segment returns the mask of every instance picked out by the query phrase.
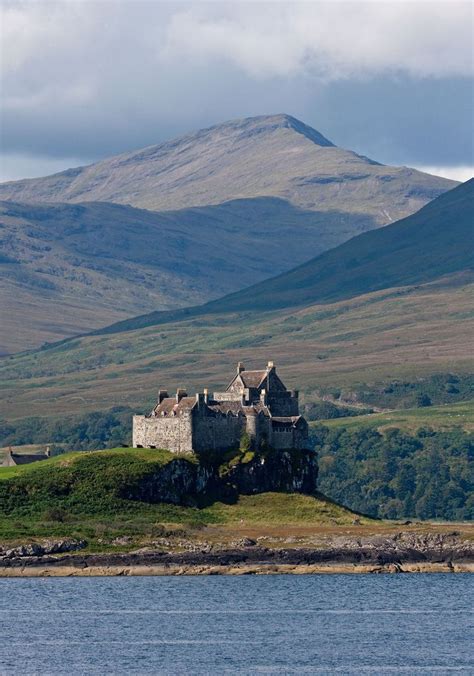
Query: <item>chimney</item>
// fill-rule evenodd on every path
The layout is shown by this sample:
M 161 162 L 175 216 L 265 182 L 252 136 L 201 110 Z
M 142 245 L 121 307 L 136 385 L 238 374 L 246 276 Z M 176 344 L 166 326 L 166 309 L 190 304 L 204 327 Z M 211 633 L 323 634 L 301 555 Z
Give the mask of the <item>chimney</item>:
M 274 362 L 272 361 L 268 361 L 267 366 L 267 370 L 269 371 L 275 368 Z
M 237 374 L 239 374 L 245 370 L 245 368 L 242 362 L 238 362 L 237 367 Z
M 205 395 L 202 393 L 196 393 L 196 402 L 198 406 L 198 408 L 201 407 L 204 402 Z
M 204 401 L 207 405 L 209 402 L 209 393 L 207 388 L 204 388 Z
M 187 393 L 185 389 L 179 388 L 178 387 L 176 394 L 176 402 L 178 403 L 180 402 L 182 398 L 187 396 Z
M 168 392 L 165 390 L 159 390 L 158 396 L 159 404 L 164 400 L 162 399 L 168 398 Z

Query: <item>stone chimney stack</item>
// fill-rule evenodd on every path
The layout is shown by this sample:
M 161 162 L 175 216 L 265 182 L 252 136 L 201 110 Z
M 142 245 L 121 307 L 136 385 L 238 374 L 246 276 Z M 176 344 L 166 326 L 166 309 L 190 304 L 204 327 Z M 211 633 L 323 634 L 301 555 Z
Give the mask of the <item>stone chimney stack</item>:
M 242 362 L 238 362 L 237 367 L 237 374 L 239 374 L 245 370 L 245 368 Z
M 178 387 L 176 394 L 176 402 L 178 403 L 180 402 L 182 398 L 187 396 L 187 393 L 185 389 L 179 388 Z
M 199 409 L 201 407 L 204 402 L 205 398 L 205 394 L 201 393 L 196 393 L 196 401 Z
M 271 371 L 271 370 L 275 369 L 275 366 L 273 361 L 268 361 L 267 366 L 267 371 Z
M 158 397 L 159 403 L 160 403 L 166 398 L 168 398 L 168 392 L 165 390 L 159 390 Z
M 204 388 L 204 401 L 207 405 L 209 402 L 209 393 L 207 388 Z

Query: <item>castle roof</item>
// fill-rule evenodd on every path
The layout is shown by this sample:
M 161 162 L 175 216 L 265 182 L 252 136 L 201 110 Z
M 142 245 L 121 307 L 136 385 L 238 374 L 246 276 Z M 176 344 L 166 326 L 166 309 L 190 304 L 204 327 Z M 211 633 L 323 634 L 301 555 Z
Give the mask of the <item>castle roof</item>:
M 196 403 L 196 397 L 183 396 L 178 403 L 175 397 L 164 398 L 154 409 L 154 414 L 158 416 L 178 414 L 185 411 L 190 411 Z
M 270 415 L 268 408 L 259 402 L 248 406 L 243 405 L 240 401 L 221 401 L 223 402 L 214 401 L 209 404 L 209 409 L 226 414 L 230 412 L 236 415 L 240 412 L 246 416 L 252 416 L 260 414 L 258 413 L 263 413 L 268 416 Z
M 293 426 L 297 426 L 300 422 L 304 421 L 303 416 L 300 415 L 296 416 L 286 416 L 288 417 L 278 416 L 272 417 L 272 422 L 277 425 L 288 425 L 290 422 Z
M 252 388 L 258 388 L 268 375 L 268 370 L 254 370 L 252 371 L 243 371 L 239 374 L 245 387 Z

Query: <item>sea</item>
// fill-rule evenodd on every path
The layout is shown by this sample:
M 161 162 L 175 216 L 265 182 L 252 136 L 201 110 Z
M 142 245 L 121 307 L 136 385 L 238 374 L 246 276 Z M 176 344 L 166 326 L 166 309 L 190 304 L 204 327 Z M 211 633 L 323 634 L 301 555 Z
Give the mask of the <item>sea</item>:
M 28 578 L 0 579 L 0 673 L 9 675 L 154 674 L 474 674 L 473 599 L 474 577 L 467 574 L 361 574 L 353 575 L 297 575 L 166 577 Z

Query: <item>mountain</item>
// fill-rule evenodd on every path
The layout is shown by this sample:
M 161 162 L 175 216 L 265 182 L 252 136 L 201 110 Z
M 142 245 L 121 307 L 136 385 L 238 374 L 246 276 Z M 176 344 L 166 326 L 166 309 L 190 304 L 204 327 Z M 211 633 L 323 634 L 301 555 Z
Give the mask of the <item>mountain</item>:
M 249 289 L 192 309 L 153 314 L 117 324 L 93 335 L 78 337 L 0 362 L 0 388 L 2 393 L 0 415 L 7 419 L 35 415 L 57 415 L 77 412 L 78 401 L 82 412 L 126 405 L 142 411 L 151 406 L 159 387 L 189 386 L 189 391 L 206 386 L 221 387 L 231 365 L 242 360 L 248 368 L 275 359 L 288 386 L 301 388 L 303 401 L 309 401 L 322 386 L 334 391 L 341 387 L 363 389 L 363 383 L 392 382 L 395 377 L 408 384 L 430 374 L 472 371 L 472 300 L 474 288 L 471 257 L 473 232 L 472 203 L 474 181 L 470 181 L 445 194 L 409 218 L 376 231 L 366 233 L 292 271 Z
M 413 215 L 382 228 L 359 235 L 290 271 L 204 305 L 175 312 L 157 312 L 127 320 L 98 331 L 106 333 L 139 328 L 204 314 L 241 311 L 263 311 L 337 301 L 388 288 L 431 282 L 444 276 L 474 269 L 474 178 L 433 200 Z
M 409 214 L 456 183 L 406 168 L 387 167 L 331 143 L 318 132 L 286 114 L 233 121 L 171 141 L 44 178 L 0 184 L 0 246 L 0 309 L 5 318 L 0 327 L 0 354 L 21 350 L 108 325 L 113 321 L 151 311 L 183 307 L 213 299 L 285 271 L 355 235 Z
M 428 175 L 411 169 L 388 167 L 348 150 L 340 149 L 315 130 L 289 115 L 282 114 L 241 119 L 221 124 L 163 143 L 103 160 L 89 166 L 75 168 L 47 177 L 10 182 L 0 185 L 0 199 L 24 202 L 73 202 L 106 201 L 158 211 L 217 204 L 231 200 L 261 197 L 278 197 L 301 209 L 348 214 L 364 214 L 369 228 L 396 220 L 415 211 L 428 201 L 455 185 L 453 181 Z

